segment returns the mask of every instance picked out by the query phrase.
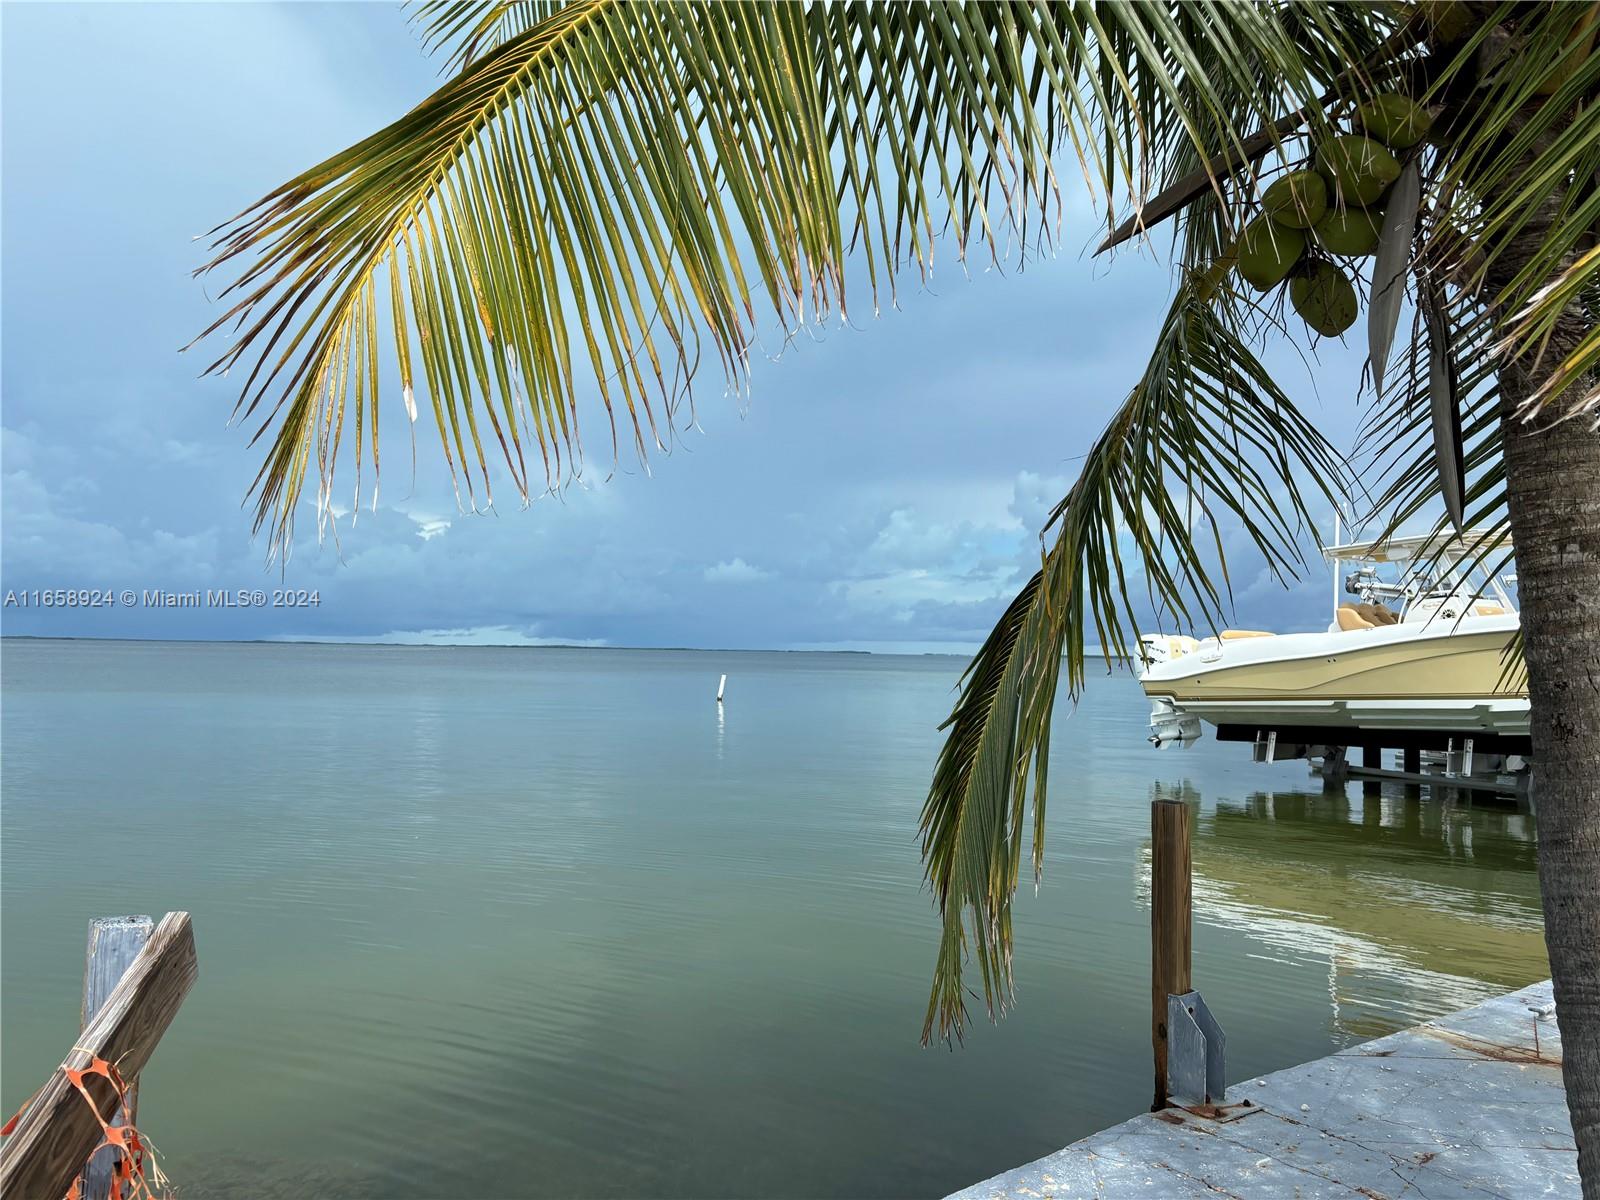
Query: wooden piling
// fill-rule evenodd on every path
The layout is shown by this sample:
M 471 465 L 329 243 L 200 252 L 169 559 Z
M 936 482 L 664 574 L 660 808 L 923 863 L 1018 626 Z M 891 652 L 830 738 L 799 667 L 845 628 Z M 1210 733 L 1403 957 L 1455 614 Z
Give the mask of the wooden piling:
M 1152 801 L 1152 867 L 1151 900 L 1152 953 L 1152 1044 L 1154 1059 L 1154 1096 L 1152 1112 L 1167 1107 L 1167 996 L 1191 991 L 1192 868 L 1190 846 L 1191 809 L 1183 801 L 1165 799 Z
M 138 1077 L 197 975 L 195 945 L 188 912 L 172 912 L 158 924 L 64 1060 L 26 1108 L 0 1151 L 0 1196 L 8 1200 L 44 1200 L 65 1195 L 103 1134 L 93 1111 L 68 1080 L 65 1069 L 84 1070 L 96 1057 L 118 1065 L 125 1078 Z M 103 1113 L 116 1097 L 111 1084 L 98 1075 L 84 1079 L 96 1109 Z
M 155 921 L 149 916 L 123 916 L 92 919 L 89 925 L 81 1023 L 81 1028 L 88 1027 L 152 933 Z M 119 1151 L 105 1146 L 91 1158 L 83 1173 L 81 1194 L 84 1200 L 109 1200 L 111 1194 L 112 1170 Z M 136 1124 L 137 1078 L 128 1078 L 127 1103 L 119 1108 L 111 1123 L 115 1125 Z

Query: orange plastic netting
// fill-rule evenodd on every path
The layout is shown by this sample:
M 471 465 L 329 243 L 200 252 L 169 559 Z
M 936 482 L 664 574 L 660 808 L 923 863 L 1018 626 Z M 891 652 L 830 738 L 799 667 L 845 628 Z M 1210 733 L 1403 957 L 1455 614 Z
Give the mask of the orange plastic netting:
M 61 1068 L 63 1074 L 83 1098 L 101 1128 L 102 1137 L 85 1160 L 85 1167 L 108 1147 L 113 1147 L 109 1200 L 169 1200 L 168 1181 L 154 1160 L 153 1150 L 132 1124 L 113 1124 L 117 1111 L 127 1106 L 129 1087 L 114 1064 L 95 1056 L 83 1069 Z M 87 1078 L 98 1075 L 106 1079 L 117 1094 L 110 1120 L 103 1114 L 85 1084 Z M 32 1099 L 0 1129 L 0 1136 L 10 1136 Z M 84 1179 L 80 1173 L 63 1200 L 81 1200 Z

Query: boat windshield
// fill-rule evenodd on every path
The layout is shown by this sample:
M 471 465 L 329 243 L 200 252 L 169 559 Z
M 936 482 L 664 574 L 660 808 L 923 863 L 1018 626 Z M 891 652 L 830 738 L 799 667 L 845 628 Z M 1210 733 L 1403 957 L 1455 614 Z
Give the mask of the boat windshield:
M 1470 532 L 1458 538 L 1443 540 L 1421 537 L 1323 547 L 1323 553 L 1333 566 L 1335 622 L 1340 609 L 1361 605 L 1363 612 L 1378 610 L 1389 620 L 1404 622 L 1432 619 L 1516 614 L 1516 577 L 1511 567 L 1508 542 Z

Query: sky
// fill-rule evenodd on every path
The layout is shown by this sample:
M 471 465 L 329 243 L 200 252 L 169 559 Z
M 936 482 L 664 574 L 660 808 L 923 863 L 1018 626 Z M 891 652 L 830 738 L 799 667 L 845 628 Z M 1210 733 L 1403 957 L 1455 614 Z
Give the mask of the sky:
M 524 509 L 513 501 L 488 514 L 460 513 L 430 431 L 420 427 L 417 476 L 388 457 L 379 508 L 320 543 L 308 509 L 288 563 L 270 564 L 244 499 L 260 460 L 229 416 L 236 393 L 226 380 L 198 378 L 204 360 L 178 351 L 217 315 L 216 282 L 191 278 L 206 243 L 193 240 L 290 176 L 401 115 L 439 84 L 440 61 L 426 58 L 400 7 L 387 4 L 6 4 L 0 11 L 3 77 L 0 292 L 0 627 L 6 635 L 196 639 L 282 639 L 965 652 L 974 649 L 1039 562 L 1039 530 L 1110 413 L 1139 373 L 1170 291 L 1169 270 L 1148 250 L 1091 260 L 1095 230 L 1078 195 L 1054 256 L 965 274 L 948 253 L 931 287 L 903 287 L 900 308 L 762 347 L 746 394 L 726 395 L 719 375 L 702 374 L 695 392 L 698 424 L 646 473 L 630 460 Z M 1269 353 L 1294 397 L 1342 448 L 1355 439 L 1360 359 L 1354 349 L 1324 344 L 1311 371 L 1288 346 Z M 1329 583 L 1319 562 L 1287 592 L 1244 551 L 1233 561 L 1237 625 L 1286 629 L 1324 626 Z M 266 592 L 266 607 L 155 608 L 142 603 L 145 591 Z M 138 604 L 66 609 L 27 605 L 27 593 L 56 588 L 136 593 Z M 280 589 L 317 599 L 296 608 L 269 603 Z

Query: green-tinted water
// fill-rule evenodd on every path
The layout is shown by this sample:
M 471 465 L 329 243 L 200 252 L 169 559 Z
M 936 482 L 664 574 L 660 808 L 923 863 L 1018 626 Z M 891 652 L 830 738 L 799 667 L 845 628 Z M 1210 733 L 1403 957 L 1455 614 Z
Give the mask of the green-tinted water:
M 1017 904 L 1019 1008 L 997 1028 L 981 1023 L 957 1053 L 917 1047 L 937 931 L 921 881 L 915 824 L 962 659 L 791 654 L 8 642 L 3 647 L 3 1105 L 9 1113 L 35 1088 L 74 1039 L 85 922 L 97 913 L 192 911 L 202 975 L 146 1074 L 141 1119 L 192 1197 L 852 1196 L 940 1195 L 1140 1111 L 1149 1103 L 1147 839 L 1151 795 L 1180 793 L 1197 803 L 1195 979 L 1227 1028 L 1233 1077 L 1281 1067 L 1545 976 L 1530 817 L 1505 810 L 1323 794 L 1299 764 L 1251 766 L 1245 747 L 1211 744 L 1157 753 L 1144 743 L 1145 701 L 1128 677 L 1097 679 L 1076 712 L 1059 714 L 1044 886 Z M 730 675 L 724 712 L 712 702 L 719 673 Z

